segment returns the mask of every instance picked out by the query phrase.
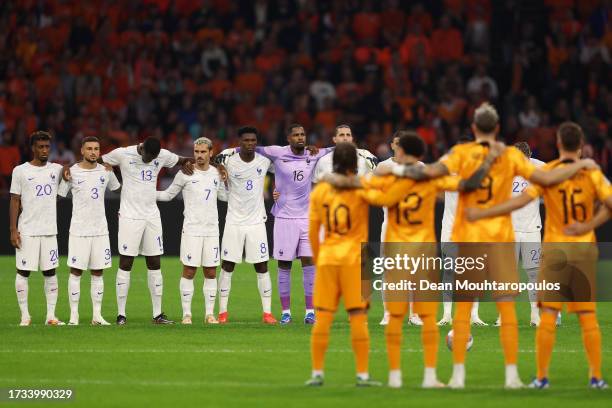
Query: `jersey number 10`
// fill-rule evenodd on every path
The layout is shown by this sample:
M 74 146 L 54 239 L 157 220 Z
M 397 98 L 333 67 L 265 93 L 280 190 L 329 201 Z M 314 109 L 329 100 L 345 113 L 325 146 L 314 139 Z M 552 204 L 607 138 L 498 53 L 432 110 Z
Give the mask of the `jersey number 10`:
M 325 204 L 322 206 L 325 208 L 326 216 L 326 228 L 328 233 L 334 232 L 340 235 L 346 235 L 351 228 L 351 220 L 350 211 L 349 207 L 344 204 L 340 204 L 332 210 L 329 205 Z

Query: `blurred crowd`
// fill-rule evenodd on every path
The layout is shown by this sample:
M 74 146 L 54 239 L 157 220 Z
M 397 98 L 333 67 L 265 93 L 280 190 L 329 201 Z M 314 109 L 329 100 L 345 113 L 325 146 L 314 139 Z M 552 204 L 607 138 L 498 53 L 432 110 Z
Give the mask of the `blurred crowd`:
M 183 155 L 190 155 L 192 140 L 203 135 L 214 140 L 216 150 L 234 144 L 238 126 L 251 123 L 261 130 L 261 144 L 284 144 L 286 125 L 297 121 L 305 126 L 312 144 L 329 145 L 337 123 L 350 123 L 358 144 L 383 159 L 390 156 L 389 137 L 396 128 L 415 128 L 428 144 L 428 160 L 437 159 L 465 133 L 469 133 L 473 109 L 484 100 L 492 102 L 502 114 L 502 138 L 508 143 L 528 140 L 536 157 L 546 161 L 556 156 L 554 133 L 559 123 L 570 119 L 582 124 L 588 139 L 584 154 L 596 158 L 608 174 L 612 174 L 612 0 L 430 0 L 426 1 L 316 0 L 20 0 L 0 2 L 0 189 L 4 189 L 13 166 L 29 158 L 28 135 L 35 129 L 49 129 L 56 135 L 51 159 L 58 162 L 74 162 L 82 136 L 94 135 L 103 139 L 103 151 L 134 143 L 151 135 L 161 138 L 165 147 Z

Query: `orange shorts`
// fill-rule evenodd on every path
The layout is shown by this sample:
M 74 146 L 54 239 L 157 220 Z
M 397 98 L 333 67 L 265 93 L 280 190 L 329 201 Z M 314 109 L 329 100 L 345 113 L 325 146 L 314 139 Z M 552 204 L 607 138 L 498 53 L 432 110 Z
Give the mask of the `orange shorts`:
M 316 270 L 314 288 L 313 301 L 316 308 L 332 311 L 336 311 L 340 298 L 342 296 L 346 310 L 359 309 L 364 309 L 368 307 L 368 302 L 362 296 L 361 264 L 349 264 L 340 266 L 330 265 L 318 265 Z M 369 280 L 364 283 L 368 284 Z
M 438 307 L 438 302 L 431 301 L 429 302 L 413 302 L 413 312 L 419 315 L 423 316 L 432 315 L 436 315 Z M 404 316 L 408 313 L 409 307 L 409 302 L 386 302 L 386 307 L 388 312 L 393 315 L 400 316 Z
M 554 309 L 559 311 L 563 310 L 564 306 L 568 313 L 587 312 L 596 312 L 596 302 L 538 302 L 539 307 L 544 308 L 549 308 Z

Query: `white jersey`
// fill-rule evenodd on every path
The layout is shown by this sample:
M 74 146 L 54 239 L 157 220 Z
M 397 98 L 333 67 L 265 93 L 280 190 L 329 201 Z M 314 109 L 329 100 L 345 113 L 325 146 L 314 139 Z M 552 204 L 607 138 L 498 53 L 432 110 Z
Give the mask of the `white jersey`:
M 512 212 L 512 220 L 514 231 L 521 232 L 535 232 L 540 231 L 542 227 L 539 209 L 540 205 L 540 199 L 536 198 L 525 206 Z M 512 198 L 521 194 L 530 186 L 530 182 L 519 176 L 514 178 L 513 183 Z M 530 157 L 530 162 L 536 167 L 542 167 L 545 163 L 539 160 Z
M 441 242 L 451 242 L 451 238 L 455 217 L 458 201 L 458 192 L 444 191 L 444 208 L 442 221 L 441 238 Z
M 69 231 L 71 235 L 85 237 L 104 235 L 108 234 L 108 230 L 104 203 L 105 193 L 107 188 L 113 191 L 119 189 L 121 185 L 115 175 L 112 171 L 107 171 L 103 165 L 99 164 L 93 169 L 83 169 L 77 163 L 70 168 L 72 180 L 69 182 L 62 180 L 59 187 L 58 194 L 64 197 L 72 190 L 73 201 L 71 222 Z
M 244 162 L 240 157 L 239 153 L 232 154 L 227 152 L 234 149 L 229 149 L 220 154 L 224 159 L 224 164 L 228 174 L 228 209 L 226 219 L 226 224 L 231 225 L 251 225 L 263 223 L 267 220 L 266 210 L 264 203 L 264 190 L 266 174 L 271 164 L 269 159 L 255 152 L 253 161 L 248 162 Z
M 141 156 L 137 151 L 137 145 L 123 148 L 118 148 L 102 156 L 103 161 L 113 166 L 120 166 L 123 182 L 120 205 L 120 215 L 125 218 L 136 219 L 144 219 L 159 218 L 160 214 L 156 202 L 156 188 L 158 175 L 163 167 L 175 167 L 180 157 L 162 148 L 157 158 L 148 163 L 143 162 Z
M 63 166 L 48 162 L 43 166 L 35 166 L 27 162 L 13 168 L 10 193 L 20 195 L 22 210 L 18 222 L 18 230 L 20 234 L 30 236 L 57 235 L 56 204 L 58 188 L 62 175 Z
M 192 236 L 215 237 L 219 237 L 219 220 L 217 206 L 218 191 L 224 188 L 218 171 L 215 167 L 211 166 L 205 171 L 194 168 L 194 175 L 186 175 L 180 170 L 176 175 L 171 185 L 164 191 L 157 191 L 157 199 L 161 201 L 170 201 L 180 192 L 182 192 L 184 207 L 184 212 L 183 233 Z
M 379 160 L 370 152 L 364 149 L 357 149 L 358 161 L 358 175 L 361 176 L 373 172 Z M 324 175 L 333 172 L 333 151 L 318 160 L 315 170 L 313 180 L 314 183 L 319 182 Z

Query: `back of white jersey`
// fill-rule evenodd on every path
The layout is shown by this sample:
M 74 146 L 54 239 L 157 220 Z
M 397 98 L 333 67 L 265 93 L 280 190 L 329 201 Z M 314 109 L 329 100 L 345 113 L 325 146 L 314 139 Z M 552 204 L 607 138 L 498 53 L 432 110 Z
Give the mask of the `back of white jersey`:
M 123 148 L 118 148 L 102 156 L 103 161 L 113 166 L 120 166 L 123 182 L 123 188 L 121 194 L 120 213 L 122 217 L 134 219 L 149 219 L 161 217 L 156 202 L 156 186 L 159 173 L 163 167 L 175 167 L 180 157 L 162 148 L 157 158 L 148 163 L 144 163 L 135 145 Z
M 20 234 L 28 236 L 57 235 L 56 206 L 58 188 L 62 175 L 62 165 L 47 162 L 44 166 L 35 166 L 27 162 L 13 168 L 10 193 L 20 195 L 22 210 L 18 222 L 18 229 Z
M 266 212 L 264 202 L 264 190 L 266 174 L 272 161 L 257 153 L 252 161 L 246 163 L 240 158 L 240 154 L 236 153 L 226 158 L 225 164 L 228 174 L 228 209 L 226 219 L 226 224 L 237 225 L 251 225 L 263 223 L 267 220 Z
M 358 163 L 358 175 L 361 176 L 373 172 L 379 160 L 370 152 L 364 149 L 357 149 Z M 315 183 L 319 182 L 324 175 L 333 172 L 333 151 L 318 160 L 315 170 L 313 181 Z
M 186 175 L 181 171 L 177 173 L 173 182 L 165 191 L 161 191 L 156 194 L 164 201 L 168 201 L 182 191 L 184 206 L 184 212 L 183 233 L 192 236 L 201 236 L 212 237 L 219 236 L 219 221 L 217 205 L 218 191 L 225 188 L 219 174 L 218 170 L 214 167 L 210 166 L 206 171 L 195 169 L 193 175 Z
M 454 223 L 458 200 L 458 192 L 454 192 L 446 191 L 444 194 L 444 208 L 442 221 L 441 236 L 441 242 L 451 242 L 451 237 Z
M 70 168 L 72 180 L 69 182 L 62 180 L 59 189 L 58 194 L 65 197 L 72 190 L 72 215 L 70 227 L 70 235 L 85 237 L 104 235 L 108 234 L 108 230 L 106 217 L 104 200 L 107 187 L 111 190 L 117 190 L 121 185 L 112 171 L 107 171 L 104 166 L 99 164 L 93 169 L 83 169 L 77 163 Z
M 518 232 L 535 232 L 540 231 L 542 227 L 539 209 L 540 205 L 540 199 L 537 198 L 518 210 L 513 211 L 511 215 L 514 230 Z M 512 198 L 521 194 L 530 186 L 530 182 L 519 176 L 514 178 L 513 183 Z M 530 157 L 529 161 L 537 167 L 540 167 L 546 163 Z

